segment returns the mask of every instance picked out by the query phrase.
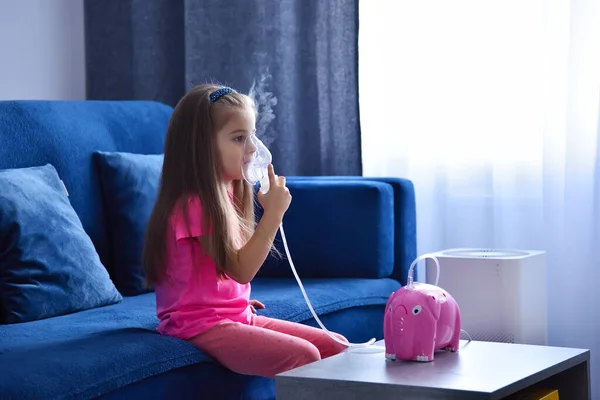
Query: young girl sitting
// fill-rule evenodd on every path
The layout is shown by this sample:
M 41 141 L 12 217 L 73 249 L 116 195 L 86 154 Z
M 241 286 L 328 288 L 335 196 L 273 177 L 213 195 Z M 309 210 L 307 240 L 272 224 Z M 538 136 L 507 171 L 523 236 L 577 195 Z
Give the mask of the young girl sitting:
M 147 226 L 143 255 L 143 262 L 147 283 L 155 288 L 159 333 L 189 341 L 231 370 L 243 374 L 273 377 L 277 374 L 339 353 L 346 348 L 319 329 L 297 323 L 255 315 L 257 308 L 265 308 L 261 302 L 249 299 L 252 280 L 272 249 L 276 232 L 291 201 L 285 178 L 275 176 L 272 165 L 269 166 L 270 190 L 257 195 L 264 212 L 259 224 L 254 223 L 253 187 L 243 179 L 243 170 L 256 149 L 248 138 L 255 133 L 256 107 L 252 99 L 229 88 L 212 85 L 200 85 L 188 92 L 175 107 L 169 125 L 165 141 L 164 159 L 159 194 Z M 344 341 L 345 337 L 335 334 Z

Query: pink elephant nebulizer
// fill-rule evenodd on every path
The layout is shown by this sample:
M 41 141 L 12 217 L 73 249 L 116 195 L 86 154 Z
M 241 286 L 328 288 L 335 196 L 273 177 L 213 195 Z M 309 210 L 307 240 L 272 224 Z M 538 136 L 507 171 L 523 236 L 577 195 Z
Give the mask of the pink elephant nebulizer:
M 435 351 L 439 350 L 458 351 L 459 347 L 461 328 L 461 319 L 459 307 L 455 299 L 447 292 L 436 285 L 439 278 L 439 262 L 434 256 L 424 255 L 415 260 L 410 266 L 408 276 L 407 285 L 392 293 L 389 298 L 386 307 L 384 317 L 384 328 L 385 358 L 392 360 L 418 361 L 427 362 L 433 360 Z M 432 258 L 436 263 L 438 275 L 435 285 L 413 282 L 413 273 L 415 265 L 424 258 Z

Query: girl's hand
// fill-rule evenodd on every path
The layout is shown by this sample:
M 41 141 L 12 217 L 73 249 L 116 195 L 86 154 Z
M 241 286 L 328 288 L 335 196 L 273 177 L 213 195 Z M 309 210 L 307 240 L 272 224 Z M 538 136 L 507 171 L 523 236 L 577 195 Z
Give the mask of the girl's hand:
M 252 312 L 256 314 L 256 308 L 263 309 L 265 308 L 264 304 L 263 304 L 257 300 L 250 300 L 250 307 Z
M 272 164 L 269 164 L 268 171 L 270 186 L 268 192 L 265 194 L 259 191 L 257 195 L 259 201 L 264 211 L 264 215 L 270 215 L 278 219 L 282 219 L 284 214 L 287 210 L 291 202 L 291 195 L 288 188 L 286 186 L 286 180 L 284 176 L 275 177 L 274 170 Z

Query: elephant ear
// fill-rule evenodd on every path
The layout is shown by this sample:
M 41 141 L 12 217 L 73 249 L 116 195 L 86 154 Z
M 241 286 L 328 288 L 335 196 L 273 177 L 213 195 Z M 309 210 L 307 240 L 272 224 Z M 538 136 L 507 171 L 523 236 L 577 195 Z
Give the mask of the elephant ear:
M 439 320 L 441 313 L 441 303 L 437 294 L 428 294 L 427 297 L 432 315 L 435 320 Z

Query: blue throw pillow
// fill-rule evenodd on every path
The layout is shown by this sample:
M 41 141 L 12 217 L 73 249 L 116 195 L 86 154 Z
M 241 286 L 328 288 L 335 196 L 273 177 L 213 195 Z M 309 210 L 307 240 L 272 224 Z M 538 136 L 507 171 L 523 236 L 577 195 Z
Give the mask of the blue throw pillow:
M 100 259 L 91 240 L 84 230 L 78 216 L 69 202 L 66 190 L 53 166 L 48 164 L 38 167 L 0 170 L 0 316 L 2 323 L 16 323 L 42 319 L 113 304 L 120 302 L 122 297 L 115 287 Z
M 112 242 L 114 258 L 113 278 L 118 289 L 123 295 L 131 296 L 152 291 L 144 286 L 144 277 L 141 261 L 144 238 L 147 223 L 157 198 L 163 162 L 163 155 L 149 155 L 120 152 L 99 152 L 94 152 L 94 157 L 99 167 L 103 194 Z

